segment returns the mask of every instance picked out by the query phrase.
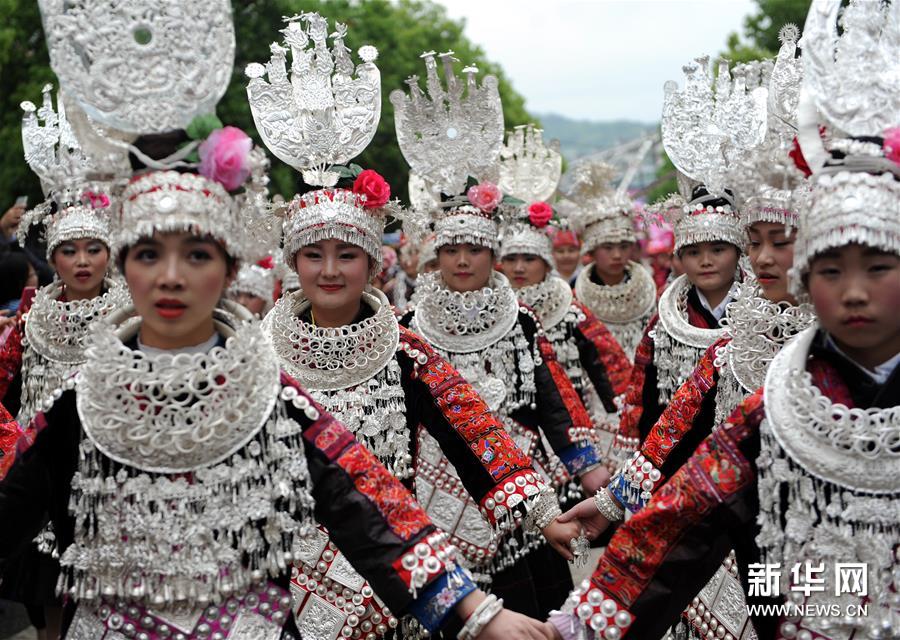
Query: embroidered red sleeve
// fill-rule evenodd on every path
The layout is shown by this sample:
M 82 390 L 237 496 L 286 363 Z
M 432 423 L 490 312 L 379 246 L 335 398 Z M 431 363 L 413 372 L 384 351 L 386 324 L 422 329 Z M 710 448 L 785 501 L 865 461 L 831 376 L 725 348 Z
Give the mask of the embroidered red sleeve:
M 600 359 L 605 369 L 614 393 L 617 396 L 626 392 L 632 373 L 632 365 L 622 348 L 609 331 L 607 327 L 582 303 L 575 301 L 575 303 L 587 318 L 579 324 L 578 328 L 587 339 L 592 342 L 597 350 Z
M 541 490 L 541 482 L 533 469 L 530 457 L 523 452 L 470 384 L 426 342 L 410 330 L 401 326 L 401 341 L 409 347 L 410 353 L 416 352 L 417 376 L 428 388 L 441 413 L 453 429 L 462 437 L 468 448 L 488 473 L 494 484 L 481 500 L 481 506 L 493 525 L 503 518 L 507 507 L 511 508 L 522 501 L 534 498 Z
M 570 439 L 571 443 L 580 443 L 589 441 L 592 430 L 592 421 L 578 393 L 575 389 L 562 366 L 558 361 L 555 350 L 547 338 L 539 334 L 536 338 L 541 356 L 550 373 L 556 388 L 569 415 L 571 422 L 571 426 L 569 430 Z
M 737 447 L 757 428 L 763 417 L 763 400 L 761 389 L 746 399 L 722 427 L 708 437 L 689 460 L 653 497 L 648 505 L 620 527 L 613 536 L 591 579 L 591 584 L 611 597 L 628 610 L 654 579 L 655 574 L 689 528 L 704 519 L 712 509 L 748 485 L 753 479 L 752 468 Z
M 23 434 L 18 424 L 15 420 L 4 407 L 0 404 L 0 479 L 4 478 L 16 457 L 16 449 L 18 441 Z
M 20 370 L 22 365 L 23 352 L 22 343 L 22 326 L 19 324 L 9 332 L 6 342 L 0 349 L 0 399 L 5 398 L 9 385 Z
M 711 389 L 716 386 L 715 349 L 725 342 L 720 340 L 707 350 L 687 380 L 676 392 L 658 420 L 651 430 L 641 447 L 642 454 L 658 468 L 662 466 L 670 453 L 690 430 L 705 398 Z
M 333 418 L 326 415 L 304 433 L 304 437 L 330 460 L 342 468 L 352 481 L 356 489 L 373 503 L 394 533 L 403 540 L 409 540 L 432 524 L 414 498 L 398 479 L 389 473 L 376 457 L 357 441 L 351 432 Z
M 646 374 L 646 369 L 653 359 L 653 340 L 650 333 L 658 321 L 658 315 L 654 314 L 644 331 L 641 341 L 636 350 L 634 364 L 630 381 L 624 399 L 624 405 L 620 414 L 619 430 L 617 438 L 616 446 L 623 450 L 634 450 L 640 445 L 640 436 L 638 427 L 642 412 L 642 395 Z

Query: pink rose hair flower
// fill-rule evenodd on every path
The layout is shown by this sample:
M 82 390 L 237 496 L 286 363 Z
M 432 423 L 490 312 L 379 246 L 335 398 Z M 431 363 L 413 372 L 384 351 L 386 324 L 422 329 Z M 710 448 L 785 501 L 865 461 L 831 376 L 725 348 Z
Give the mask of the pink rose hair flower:
M 885 153 L 885 157 L 899 166 L 900 166 L 900 127 L 888 128 L 884 133 L 883 149 Z
M 230 125 L 220 129 L 214 130 L 199 147 L 198 151 L 200 159 L 199 173 L 209 179 L 220 183 L 226 190 L 231 191 L 238 188 L 246 181 L 250 174 L 249 155 L 253 145 L 252 140 L 240 129 Z
M 355 180 L 352 189 L 353 193 L 365 196 L 364 208 L 369 209 L 382 207 L 389 201 L 391 194 L 391 190 L 390 186 L 387 182 L 380 174 L 373 170 L 368 169 L 362 171 Z
M 87 201 L 92 209 L 98 209 L 110 207 L 110 199 L 105 193 L 87 190 L 82 195 L 83 200 Z
M 492 213 L 498 206 L 502 199 L 502 194 L 498 187 L 494 184 L 489 182 L 485 182 L 470 187 L 467 192 L 467 198 L 471 204 L 485 213 Z
M 539 228 L 543 228 L 551 221 L 553 214 L 553 210 L 551 206 L 545 202 L 534 202 L 529 206 L 528 211 L 529 220 L 534 227 Z

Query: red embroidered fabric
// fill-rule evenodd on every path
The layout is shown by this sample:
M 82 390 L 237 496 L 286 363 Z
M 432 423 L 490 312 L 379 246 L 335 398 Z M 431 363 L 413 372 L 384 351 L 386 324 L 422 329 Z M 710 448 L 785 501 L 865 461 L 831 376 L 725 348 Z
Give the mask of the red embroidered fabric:
M 624 399 L 624 404 L 620 413 L 619 432 L 617 439 L 619 446 L 625 446 L 632 441 L 639 445 L 640 437 L 638 426 L 642 413 L 642 393 L 646 376 L 646 368 L 653 362 L 653 340 L 650 333 L 659 321 L 658 314 L 654 314 L 644 331 L 643 336 L 636 350 L 631 377 Z
M 430 520 L 409 492 L 396 477 L 390 474 L 371 452 L 357 442 L 352 433 L 331 417 L 326 417 L 304 432 L 304 438 L 345 471 L 353 482 L 357 490 L 371 500 L 394 533 L 403 540 L 409 540 L 431 524 Z
M 611 540 L 591 579 L 591 583 L 628 610 L 651 582 L 655 573 L 668 555 L 674 550 L 684 533 L 729 496 L 739 491 L 753 480 L 750 464 L 736 447 L 757 428 L 764 414 L 762 389 L 745 400 L 723 425 L 703 442 L 692 457 L 653 497 L 649 504 L 619 528 Z
M 652 428 L 641 447 L 641 453 L 659 469 L 664 463 L 670 453 L 690 430 L 706 396 L 717 383 L 717 371 L 714 364 L 716 349 L 727 343 L 731 339 L 723 338 L 712 345 L 700 360 L 688 379 L 677 391 L 657 422 Z
M 15 420 L 4 407 L 0 404 L 0 479 L 4 478 L 16 457 L 16 446 L 19 439 L 23 434 L 18 424 Z

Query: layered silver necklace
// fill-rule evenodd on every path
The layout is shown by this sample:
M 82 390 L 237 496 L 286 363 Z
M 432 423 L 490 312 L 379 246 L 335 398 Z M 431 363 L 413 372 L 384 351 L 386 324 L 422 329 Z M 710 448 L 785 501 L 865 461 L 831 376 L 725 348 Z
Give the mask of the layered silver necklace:
M 27 426 L 54 389 L 58 389 L 64 378 L 85 361 L 84 352 L 92 323 L 131 303 L 127 289 L 114 279 L 106 278 L 104 282 L 105 292 L 91 299 L 64 302 L 59 299 L 64 291 L 62 282 L 56 281 L 37 291 L 32 306 L 25 317 L 23 348 L 21 405 L 17 420 L 23 427 Z
M 900 606 L 896 595 L 900 590 L 897 550 L 900 545 L 900 405 L 887 408 L 851 409 L 830 399 L 816 387 L 806 369 L 807 357 L 817 329 L 814 325 L 804 330 L 774 357 L 765 379 L 765 418 L 761 426 L 762 447 L 758 462 L 761 529 L 757 539 L 765 563 L 781 563 L 781 567 L 793 567 L 795 563 L 823 565 L 827 589 L 816 602 L 827 606 L 833 603 L 842 611 L 848 600 L 834 595 L 836 563 L 860 563 L 867 566 L 868 616 L 851 617 L 822 615 L 814 620 L 804 620 L 805 628 L 822 629 L 827 637 L 849 637 L 874 638 L 897 637 Z M 784 571 L 781 593 L 786 593 L 791 571 Z
M 755 280 L 749 279 L 739 285 L 735 300 L 727 306 L 725 318 L 721 322 L 731 340 L 716 351 L 715 366 L 719 373 L 716 395 L 715 425 L 721 425 L 746 396 L 762 386 L 770 363 L 786 342 L 812 324 L 815 319 L 814 309 L 807 303 L 792 305 L 785 302 L 775 303 L 765 298 Z
M 362 321 L 335 328 L 318 327 L 301 319 L 311 305 L 301 289 L 280 299 L 263 321 L 263 330 L 270 338 L 276 354 L 283 368 L 303 385 L 317 401 L 349 429 L 399 478 L 407 478 L 414 474 L 410 452 L 410 432 L 406 420 L 405 396 L 401 383 L 401 371 L 396 355 L 400 342 L 399 324 L 384 294 L 375 288 L 363 293 L 362 302 L 373 310 L 374 314 Z
M 508 416 L 521 406 L 534 405 L 535 397 L 534 368 L 540 357 L 536 340 L 532 351 L 518 321 L 519 305 L 516 295 L 505 276 L 494 271 L 489 286 L 470 292 L 456 292 L 447 288 L 439 272 L 420 276 L 421 298 L 416 306 L 411 328 L 438 350 L 475 388 L 492 410 Z
M 246 311 L 225 301 L 216 314 L 216 329 L 227 338 L 225 347 L 215 347 L 208 352 L 148 355 L 123 344 L 139 330 L 140 318 L 126 319 L 118 329 L 106 320 L 95 325 L 86 360 L 76 378 L 65 381 L 64 388 L 75 388 L 77 408 L 84 433 L 69 508 L 75 519 L 74 542 L 62 555 L 60 587 L 81 602 L 114 597 L 162 608 L 174 605 L 192 607 L 226 600 L 231 594 L 244 592 L 267 575 L 280 576 L 297 536 L 306 533 L 311 522 L 312 499 L 300 425 L 288 416 L 284 403 L 289 400 L 314 420 L 319 412 L 292 386 L 281 387 L 278 363 L 265 336 Z
M 657 369 L 658 402 L 663 405 L 667 404 L 676 390 L 685 382 L 707 349 L 726 333 L 724 328 L 710 329 L 692 326 L 688 320 L 687 307 L 687 297 L 691 284 L 686 275 L 681 275 L 666 289 L 659 301 L 659 321 L 651 332 L 654 343 L 653 362 Z
M 576 278 L 575 287 L 575 295 L 583 303 L 605 324 L 627 355 L 632 361 L 645 328 L 655 309 L 656 303 L 656 286 L 649 271 L 638 263 L 630 262 L 623 281 L 615 285 L 599 285 L 590 280 L 590 276 L 593 271 L 593 266 L 582 269 Z

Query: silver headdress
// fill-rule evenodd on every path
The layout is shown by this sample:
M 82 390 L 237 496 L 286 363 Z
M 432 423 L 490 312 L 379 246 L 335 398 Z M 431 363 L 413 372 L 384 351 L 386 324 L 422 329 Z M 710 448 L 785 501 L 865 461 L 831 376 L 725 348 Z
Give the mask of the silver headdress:
M 499 170 L 500 174 L 498 185 L 501 191 L 526 202 L 545 201 L 552 197 L 556 190 L 561 176 L 562 161 L 558 140 L 553 140 L 548 144 L 543 143 L 542 130 L 529 124 L 515 127 L 513 131 L 507 133 L 506 144 L 501 148 Z
M 144 134 L 185 128 L 195 116 L 212 112 L 230 82 L 235 49 L 230 0 L 212 0 L 200 3 L 177 0 L 134 0 L 124 3 L 114 0 L 39 0 L 52 68 L 64 89 L 91 118 L 122 131 Z
M 558 150 L 558 140 L 545 145 L 542 139 L 542 131 L 529 124 L 517 127 L 507 135 L 507 141 L 501 152 L 499 188 L 505 193 L 526 203 L 517 213 L 500 227 L 500 257 L 515 254 L 531 254 L 540 256 L 551 268 L 555 268 L 550 233 L 553 229 L 546 218 L 553 213 L 546 201 L 555 193 L 561 174 L 562 158 Z M 530 214 L 532 206 L 542 209 L 537 225 Z
M 283 225 L 285 263 L 291 266 L 300 247 L 325 239 L 336 238 L 362 247 L 380 266 L 382 258 L 382 239 L 386 207 L 366 205 L 367 196 L 334 187 L 340 175 L 332 166 L 346 163 L 365 149 L 375 133 L 381 113 L 380 74 L 375 64 L 377 49 L 366 45 L 358 51 L 363 63 L 355 66 L 344 42 L 347 32 L 346 25 L 337 24 L 329 51 L 327 21 L 315 12 L 287 18 L 287 27 L 281 31 L 286 47 L 273 42 L 270 61 L 265 65 L 253 63 L 246 67 L 248 101 L 261 138 L 274 155 L 301 172 L 305 182 L 312 185 L 329 187 L 294 197 L 288 204 Z M 290 75 L 285 67 L 288 48 L 292 57 Z
M 896 74 L 900 51 L 900 3 L 853 1 L 842 11 L 839 1 L 815 0 L 809 11 L 802 40 L 804 72 L 799 118 L 798 138 L 805 160 L 813 173 L 810 198 L 801 218 L 791 274 L 791 286 L 796 294 L 802 290 L 802 278 L 814 256 L 828 249 L 858 243 L 900 254 L 900 75 Z M 825 142 L 819 132 L 821 124 L 826 128 Z M 838 36 L 838 23 L 843 32 Z
M 267 302 L 267 308 L 272 305 L 274 293 L 275 277 L 276 273 L 274 269 L 266 268 L 257 264 L 246 264 L 239 269 L 235 280 L 229 289 L 229 293 L 246 293 L 262 299 Z
M 480 179 L 486 178 L 499 155 L 504 133 L 503 115 L 496 77 L 487 75 L 479 86 L 476 80 L 477 67 L 469 66 L 463 70 L 467 77 L 464 87 L 453 71 L 453 52 L 438 54 L 444 68 L 447 89 L 443 89 L 438 74 L 434 51 L 422 54 L 426 67 L 427 96 L 421 91 L 416 75 L 408 79 L 409 95 L 400 90 L 391 91 L 390 99 L 395 109 L 394 119 L 398 142 L 403 156 L 412 169 L 440 192 L 452 196 L 463 192 L 468 176 Z
M 674 228 L 676 238 L 675 251 L 687 245 L 707 241 L 727 241 L 742 249 L 745 242 L 733 195 L 725 191 L 729 173 L 739 164 L 745 162 L 764 139 L 766 132 L 768 91 L 760 85 L 761 75 L 757 67 L 744 65 L 729 71 L 727 61 L 719 60 L 718 73 L 714 74 L 706 55 L 683 67 L 686 85 L 681 90 L 673 80 L 666 83 L 661 127 L 663 144 L 667 154 L 683 177 L 679 182 L 679 190 L 686 203 L 679 209 L 671 200 L 659 208 Z M 691 186 L 703 185 L 705 192 L 695 198 Z M 726 200 L 727 204 L 708 204 L 722 198 Z
M 752 63 L 745 73 L 748 89 L 756 87 L 753 83 L 755 77 L 768 88 L 767 109 L 768 113 L 766 133 L 762 142 L 749 155 L 738 160 L 729 170 L 728 183 L 744 200 L 740 208 L 742 224 L 745 228 L 757 222 L 776 222 L 791 228 L 797 226 L 799 198 L 794 195 L 795 190 L 803 191 L 805 183 L 803 176 L 789 156 L 797 129 L 797 111 L 802 75 L 802 63 L 798 53 L 799 29 L 792 23 L 781 28 L 779 35 L 781 46 L 775 59 Z
M 480 202 L 471 195 L 479 191 L 491 205 L 470 206 L 462 196 L 468 177 L 483 178 L 492 173 L 503 142 L 503 116 L 496 78 L 487 75 L 479 87 L 476 78 L 477 68 L 471 66 L 464 68 L 467 78 L 465 87 L 461 85 L 453 70 L 453 52 L 439 54 L 444 67 L 447 89 L 442 88 L 433 51 L 421 55 L 426 65 L 428 96 L 422 93 L 416 75 L 408 79 L 409 95 L 400 90 L 392 91 L 390 98 L 395 108 L 395 127 L 401 152 L 413 171 L 425 182 L 426 191 L 436 198 L 441 193 L 455 198 L 442 204 L 444 211 L 433 210 L 436 249 L 448 244 L 469 243 L 488 247 L 495 252 L 499 249 L 497 224 L 493 214 L 503 196 L 494 184 L 484 182 L 468 189 L 469 202 Z
M 615 174 L 615 168 L 607 163 L 587 160 L 580 162 L 571 169 L 571 179 L 565 197 L 575 205 L 571 218 L 572 224 L 582 232 L 582 252 L 588 254 L 603 242 L 636 242 L 633 221 L 633 203 L 621 189 L 614 189 L 611 184 Z
M 138 176 L 126 188 L 123 194 L 120 218 L 113 244 L 113 253 L 117 257 L 122 249 L 158 232 L 188 232 L 199 235 L 208 235 L 221 241 L 230 255 L 240 258 L 247 257 L 243 240 L 243 226 L 233 199 L 222 185 L 201 175 L 171 171 L 157 171 Z
M 317 13 L 306 13 L 287 19 L 287 27 L 282 30 L 285 46 L 272 42 L 270 61 L 264 65 L 254 62 L 246 67 L 248 99 L 256 126 L 264 143 L 277 158 L 302 172 L 304 181 L 311 185 L 334 186 L 339 176 L 326 168 L 330 165 L 344 164 L 364 150 L 374 135 L 380 118 L 381 104 L 380 72 L 374 63 L 378 53 L 376 47 L 364 46 L 358 50 L 363 63 L 355 67 L 344 41 L 348 30 L 344 24 L 337 23 L 331 37 L 333 44 L 329 51 L 327 21 Z M 288 48 L 292 58 L 290 76 L 285 68 Z
M 18 233 L 19 241 L 23 246 L 31 226 L 44 224 L 48 260 L 59 245 L 67 241 L 85 238 L 97 239 L 110 246 L 110 232 L 107 212 L 99 210 L 110 206 L 109 183 L 93 179 L 106 168 L 103 163 L 85 153 L 68 120 L 62 93 L 57 94 L 57 111 L 54 110 L 51 94 L 52 84 L 43 86 L 43 104 L 39 109 L 31 102 L 23 102 L 22 138 L 26 161 L 39 178 L 47 199 L 24 215 L 20 223 Z M 53 213 L 54 203 L 58 209 Z

